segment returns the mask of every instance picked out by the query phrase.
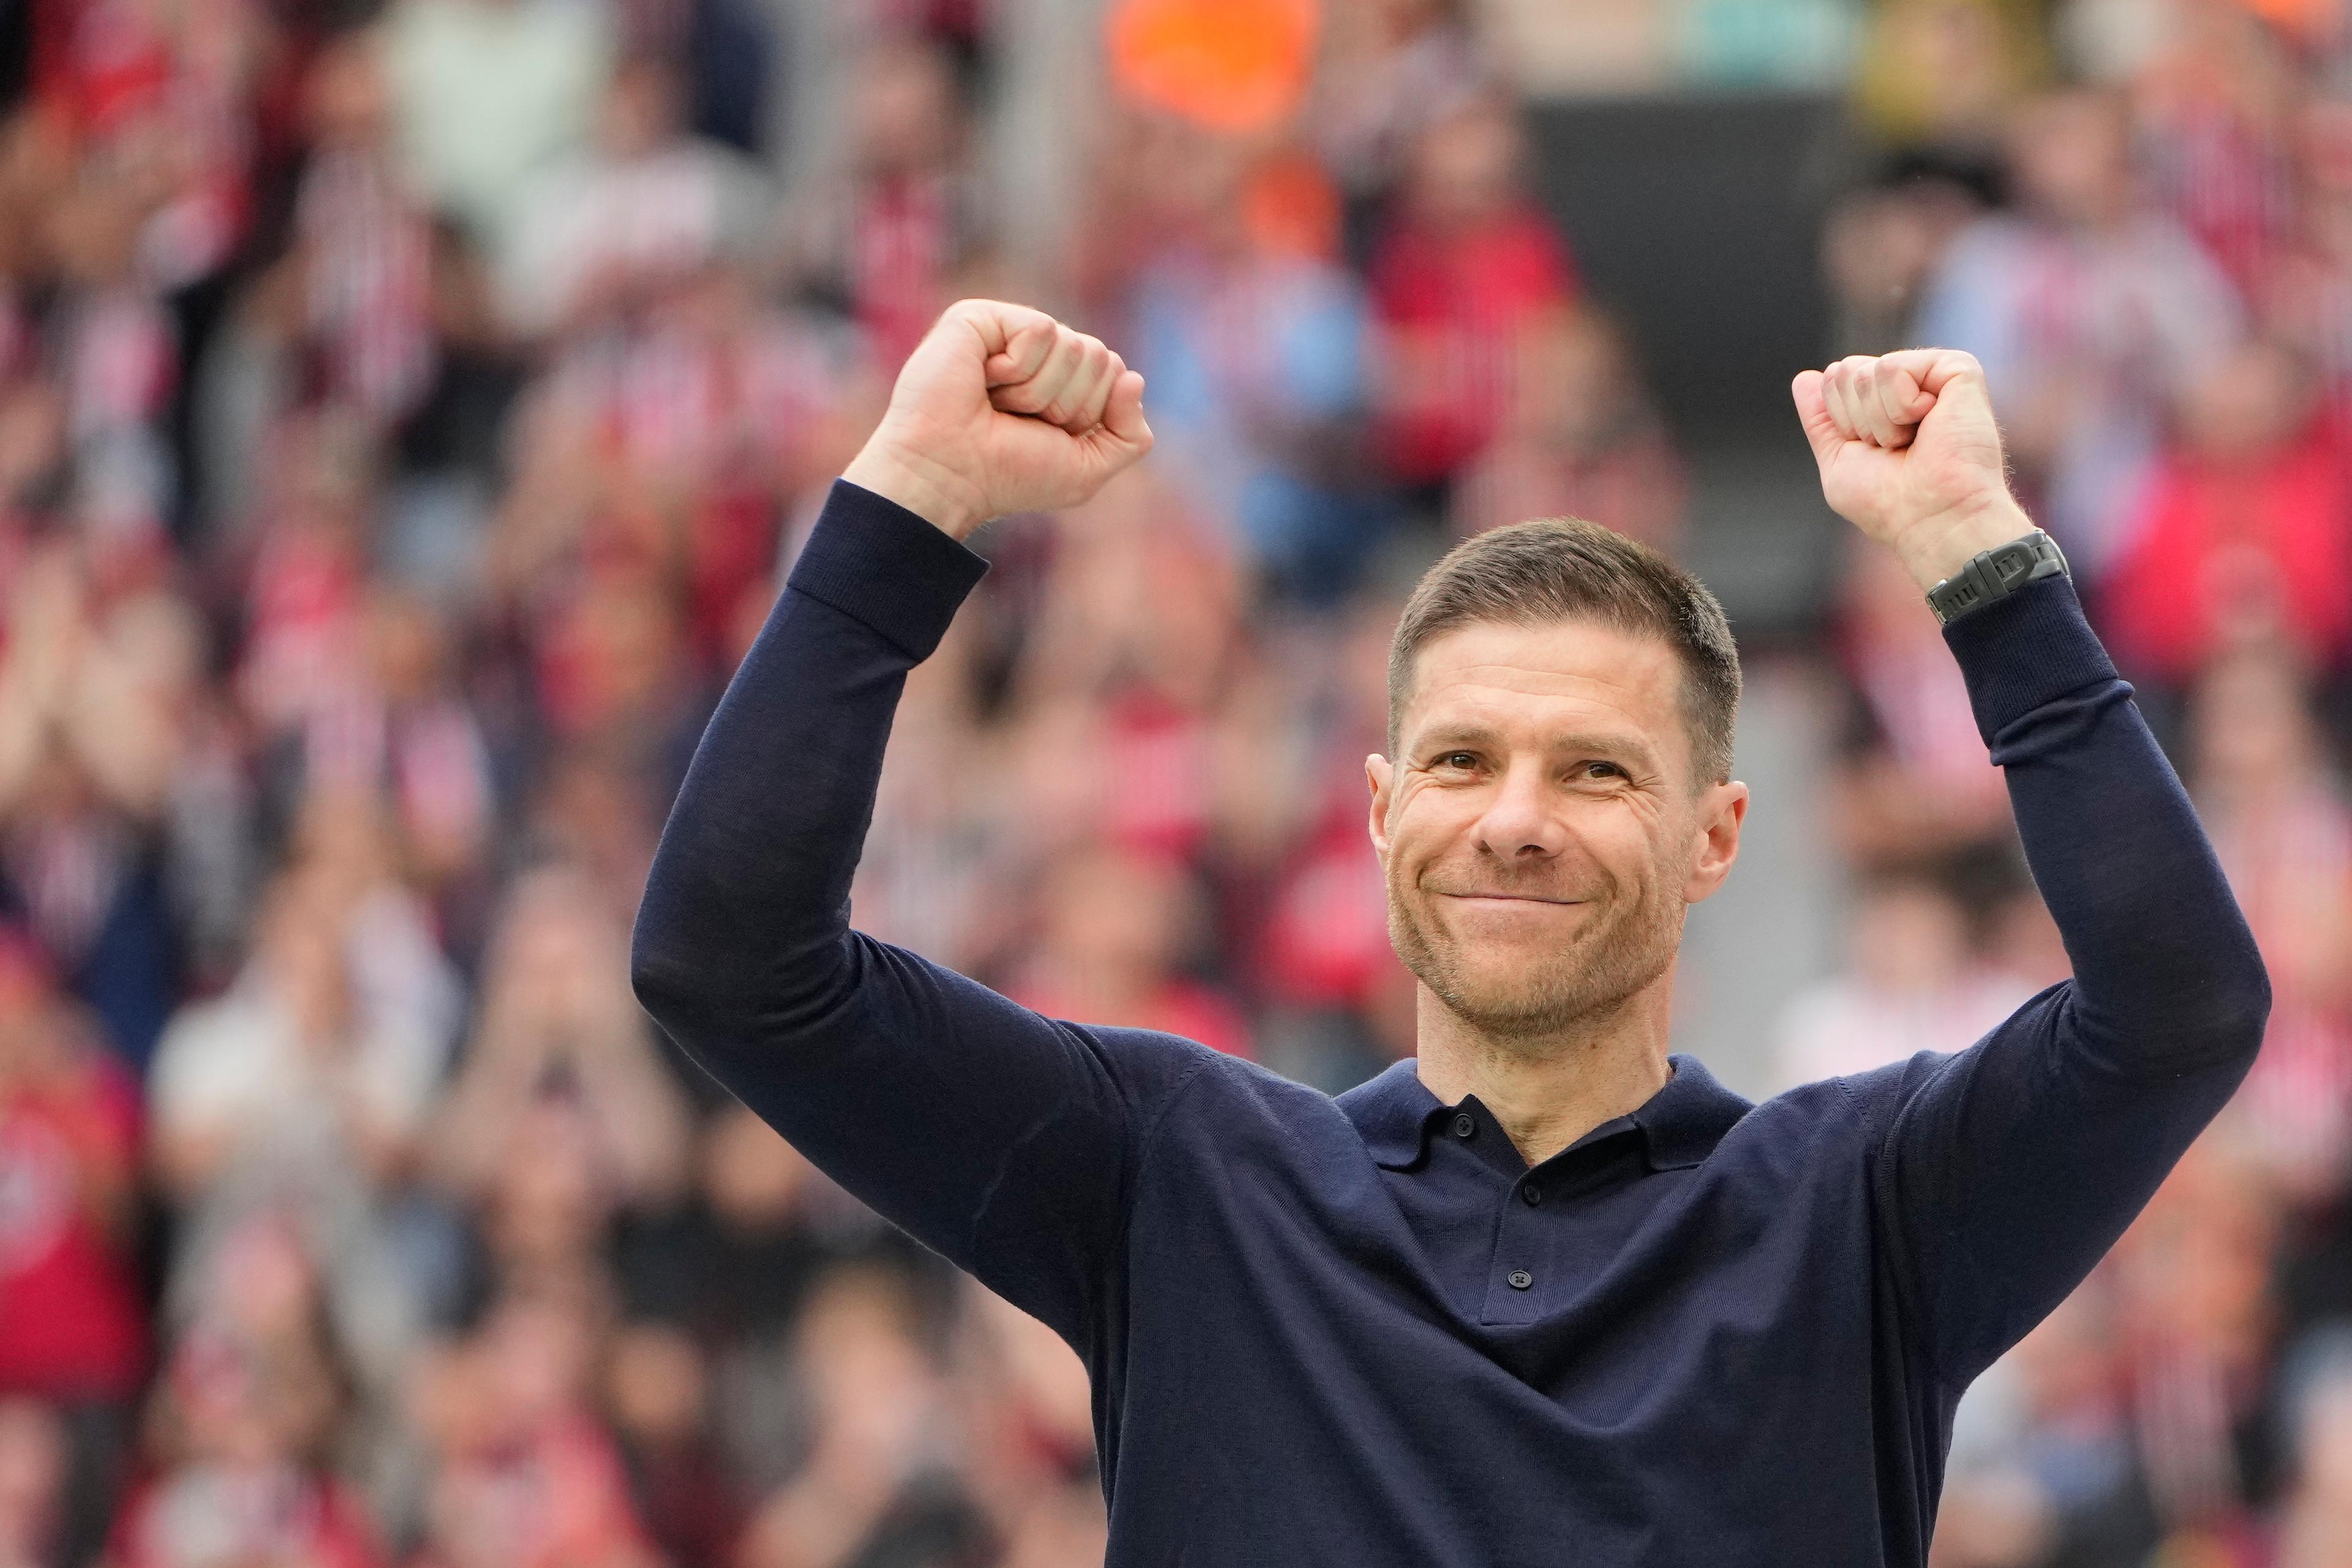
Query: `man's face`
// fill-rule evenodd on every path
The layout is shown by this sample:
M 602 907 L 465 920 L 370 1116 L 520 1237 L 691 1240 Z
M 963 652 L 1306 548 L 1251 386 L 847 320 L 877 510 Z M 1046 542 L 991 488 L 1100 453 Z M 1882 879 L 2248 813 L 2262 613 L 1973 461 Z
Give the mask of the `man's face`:
M 1439 635 L 1420 648 L 1412 689 L 1399 720 L 1396 758 L 1370 758 L 1371 835 L 1385 873 L 1392 943 L 1410 970 L 1459 1017 L 1496 1037 L 1539 1036 L 1613 1007 L 1669 971 L 1678 946 L 1685 909 L 1718 887 L 1733 861 L 1748 790 L 1735 782 L 1696 788 L 1678 658 L 1664 640 L 1578 619 L 1530 626 L 1479 622 Z

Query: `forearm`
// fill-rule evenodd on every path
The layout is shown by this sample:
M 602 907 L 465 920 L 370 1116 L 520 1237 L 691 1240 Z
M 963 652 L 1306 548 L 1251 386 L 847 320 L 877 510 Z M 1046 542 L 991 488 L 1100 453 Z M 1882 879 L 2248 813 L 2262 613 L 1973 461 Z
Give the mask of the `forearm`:
M 845 483 L 836 486 L 784 591 L 709 723 L 663 835 L 637 919 L 632 972 L 640 999 L 682 1042 L 715 1028 L 783 1040 L 822 1015 L 846 929 L 848 891 L 868 823 L 891 720 L 908 670 L 932 650 L 953 607 L 986 568 L 981 559 L 904 510 Z M 878 587 L 895 574 L 904 592 Z
M 2005 773 L 2028 863 L 2071 958 L 2074 979 L 2066 1032 L 2118 1072 L 2182 1071 L 2232 1057 L 2252 1058 L 2268 1007 L 2268 982 L 2253 941 L 2183 788 L 2081 615 L 2070 584 L 2053 578 L 1955 621 L 1946 634 L 1967 675 L 1980 729 Z
M 2004 773 L 2026 858 L 2071 959 L 2074 979 L 2037 995 L 1971 1048 L 1949 1055 L 1924 1051 L 1894 1067 L 1840 1082 L 1880 1150 L 1871 1175 L 1887 1270 L 1927 1367 L 1955 1394 L 2080 1283 L 2236 1088 L 2260 1044 L 2270 995 L 2261 960 L 2188 799 L 2081 614 L 2071 582 L 2059 575 L 2030 583 L 1952 621 L 1945 635 L 1966 677 L 1979 731 Z M 2008 494 L 2000 436 L 1977 362 L 1952 350 L 1850 357 L 1796 377 L 1791 390 L 1832 508 L 1893 549 L 1923 590 L 2029 528 Z
M 1890 1265 L 1914 1293 L 1920 1344 L 1957 1388 L 2023 1334 L 2084 1279 L 2236 1088 L 2261 1042 L 2269 994 L 2263 963 L 2184 792 L 2078 610 L 2070 582 L 2051 577 L 1955 621 L 1946 634 L 1967 676 L 1979 726 L 2005 773 L 2027 859 L 2072 960 L 2073 980 L 2039 994 L 1970 1049 L 1945 1058 L 1928 1052 L 1852 1085 L 1858 1102 L 1889 1142 L 1880 1170 Z
M 770 619 L 707 729 L 656 854 L 637 922 L 633 973 L 638 995 L 678 1046 L 844 1189 L 1076 1343 L 1091 1332 L 1125 1215 L 1139 1129 L 1213 1053 L 1175 1037 L 1051 1021 L 914 953 L 847 929 L 847 892 L 871 811 L 889 722 L 908 669 L 929 653 L 983 566 L 942 531 L 895 505 L 847 488 L 836 490 Z

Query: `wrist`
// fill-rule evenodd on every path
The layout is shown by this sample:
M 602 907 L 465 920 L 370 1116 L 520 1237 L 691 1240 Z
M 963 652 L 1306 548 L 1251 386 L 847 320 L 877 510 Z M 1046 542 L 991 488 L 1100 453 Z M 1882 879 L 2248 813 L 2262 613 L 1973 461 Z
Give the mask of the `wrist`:
M 885 440 L 878 435 L 868 440 L 840 477 L 913 512 L 960 542 L 989 519 L 977 488 L 922 453 Z
M 1981 505 L 1955 511 L 1895 542 L 1895 552 L 1923 593 L 1960 573 L 1976 555 L 2032 534 L 2037 527 L 2006 491 Z

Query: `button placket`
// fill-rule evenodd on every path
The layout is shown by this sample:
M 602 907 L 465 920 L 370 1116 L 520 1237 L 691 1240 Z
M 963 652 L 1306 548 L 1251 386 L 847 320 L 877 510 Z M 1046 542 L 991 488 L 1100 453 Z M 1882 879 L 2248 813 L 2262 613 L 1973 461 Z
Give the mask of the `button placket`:
M 1481 1317 L 1487 1323 L 1517 1323 L 1534 1321 L 1545 1310 L 1546 1294 L 1536 1289 L 1556 1254 L 1559 1226 L 1568 1216 L 1556 1212 L 1559 1205 L 1546 1203 L 1542 1185 L 1524 1173 L 1498 1194 L 1502 1199 Z

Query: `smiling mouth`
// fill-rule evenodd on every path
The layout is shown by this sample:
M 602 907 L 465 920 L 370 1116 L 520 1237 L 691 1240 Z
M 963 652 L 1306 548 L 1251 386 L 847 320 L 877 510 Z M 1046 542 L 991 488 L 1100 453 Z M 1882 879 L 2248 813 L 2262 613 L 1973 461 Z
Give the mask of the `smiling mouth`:
M 1444 893 L 1437 895 L 1462 901 L 1477 902 L 1510 902 L 1562 905 L 1572 905 L 1585 901 L 1580 900 L 1543 898 L 1538 896 L 1499 893 Z

